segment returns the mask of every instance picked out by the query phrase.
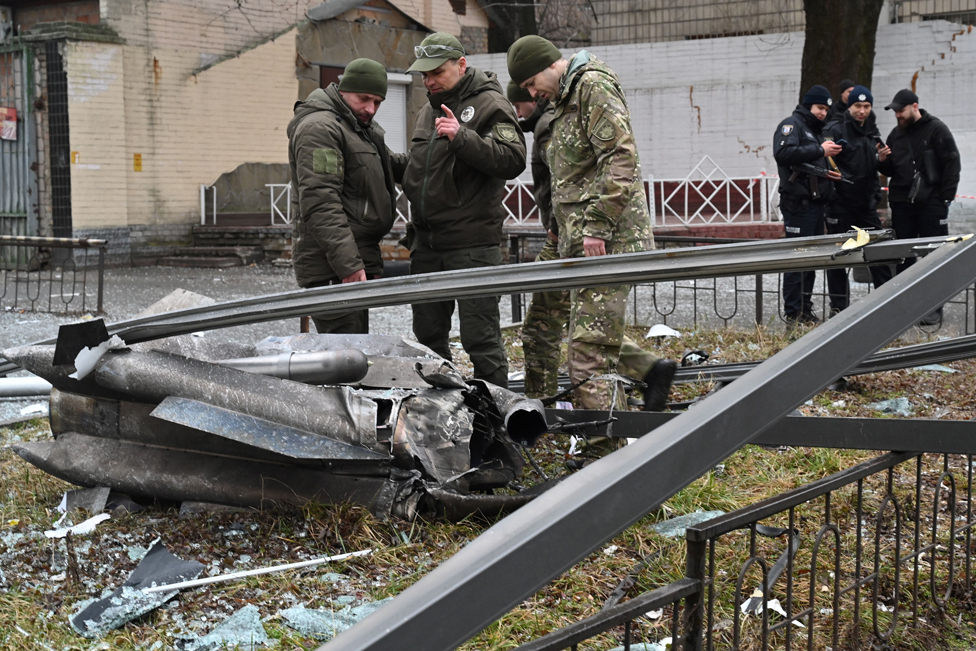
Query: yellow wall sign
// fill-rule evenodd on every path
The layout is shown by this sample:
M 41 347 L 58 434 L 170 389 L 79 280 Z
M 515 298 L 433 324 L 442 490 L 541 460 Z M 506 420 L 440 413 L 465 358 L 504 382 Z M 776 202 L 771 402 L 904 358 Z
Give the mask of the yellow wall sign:
M 72 151 L 70 155 L 71 164 L 76 164 L 80 163 L 80 153 L 76 151 Z
M 133 156 L 133 170 L 136 172 L 142 172 L 142 155 L 139 153 L 134 153 Z

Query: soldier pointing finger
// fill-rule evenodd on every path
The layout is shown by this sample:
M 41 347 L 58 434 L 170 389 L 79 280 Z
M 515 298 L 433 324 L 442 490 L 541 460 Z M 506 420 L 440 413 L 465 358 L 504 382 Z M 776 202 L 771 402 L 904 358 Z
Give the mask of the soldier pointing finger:
M 515 114 L 494 74 L 467 67 L 464 48 L 453 35 L 435 32 L 414 49 L 417 59 L 408 71 L 422 74 L 429 102 L 420 110 L 408 155 L 394 155 L 394 167 L 412 207 L 406 242 L 411 252 L 411 274 L 501 265 L 502 226 L 507 213 L 502 203 L 506 180 L 516 178 L 525 168 L 526 153 L 525 142 Z M 506 388 L 508 371 L 507 358 L 502 341 L 497 297 L 458 300 L 461 342 L 472 361 L 475 377 Z M 417 340 L 450 361 L 452 357 L 449 341 L 455 301 L 413 305 L 413 330 Z

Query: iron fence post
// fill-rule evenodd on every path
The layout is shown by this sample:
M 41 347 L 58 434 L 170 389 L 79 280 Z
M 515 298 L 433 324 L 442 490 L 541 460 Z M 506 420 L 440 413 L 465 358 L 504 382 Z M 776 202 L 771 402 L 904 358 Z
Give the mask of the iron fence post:
M 761 325 L 764 321 L 763 306 L 763 302 L 764 298 L 763 294 L 764 290 L 763 283 L 763 274 L 757 274 L 755 278 L 756 287 L 755 292 L 755 310 L 756 314 L 755 319 L 757 325 Z
M 520 238 L 518 234 L 510 234 L 509 242 L 510 252 L 510 262 L 516 264 L 521 262 L 520 247 Z M 522 293 L 515 293 L 511 295 L 512 322 L 516 323 L 522 320 Z
M 98 245 L 98 278 L 97 301 L 97 313 L 99 314 L 103 313 L 103 299 L 104 277 L 106 245 Z
M 698 590 L 693 594 L 685 597 L 682 615 L 682 627 L 680 639 L 680 650 L 685 651 L 701 651 L 703 646 L 704 632 L 703 628 L 704 620 L 706 576 L 706 556 L 707 540 L 690 540 L 686 542 L 687 547 L 686 556 L 686 577 L 698 581 Z

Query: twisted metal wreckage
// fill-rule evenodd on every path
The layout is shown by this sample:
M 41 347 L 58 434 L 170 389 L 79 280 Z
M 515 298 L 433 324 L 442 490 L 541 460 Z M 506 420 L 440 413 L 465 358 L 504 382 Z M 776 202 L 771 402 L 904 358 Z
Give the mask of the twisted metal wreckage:
M 106 326 L 100 322 L 64 327 L 57 340 L 5 350 L 0 371 L 21 366 L 53 384 L 50 407 L 53 440 L 17 444 L 14 451 L 39 468 L 80 486 L 106 486 L 134 497 L 253 506 L 321 501 L 365 503 L 376 515 L 411 519 L 424 512 L 459 518 L 476 511 L 490 514 L 517 508 L 551 487 L 554 481 L 512 494 L 495 493 L 495 489 L 516 488 L 524 463 L 522 451 L 550 429 L 542 403 L 479 380 L 464 380 L 452 366 L 424 347 L 395 337 L 311 335 L 267 339 L 255 345 L 215 344 L 188 335 L 193 332 L 294 317 L 336 309 L 344 310 L 539 290 L 888 263 L 925 254 L 946 244 L 946 238 L 893 241 L 889 231 L 878 231 L 856 241 L 834 236 L 663 250 L 603 258 L 556 261 L 395 278 L 272 295 L 144 317 Z

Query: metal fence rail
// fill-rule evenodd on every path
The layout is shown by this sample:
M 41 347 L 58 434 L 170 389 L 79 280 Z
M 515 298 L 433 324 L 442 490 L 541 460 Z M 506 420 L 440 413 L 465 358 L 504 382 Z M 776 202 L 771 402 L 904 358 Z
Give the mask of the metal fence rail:
M 20 309 L 28 311 L 80 314 L 91 310 L 93 303 L 95 313 L 103 313 L 104 277 L 105 258 L 108 242 L 103 240 L 37 237 L 0 236 L 0 309 Z M 94 288 L 90 286 L 89 275 L 98 282 Z
M 721 278 L 690 278 L 685 280 L 633 285 L 630 301 L 630 324 L 644 326 L 660 323 L 674 327 L 730 327 L 749 328 L 774 321 L 786 322 L 782 301 L 782 274 L 756 274 Z M 976 283 L 947 302 L 943 322 L 929 329 L 951 331 L 956 335 L 976 333 Z M 657 236 L 654 241 L 660 250 L 761 240 L 683 236 Z M 515 232 L 509 237 L 512 262 L 527 261 L 531 252 L 546 236 L 541 232 Z M 847 269 L 849 280 L 849 302 L 863 297 L 874 291 L 869 276 L 862 278 L 856 268 Z M 821 315 L 826 316 L 830 310 L 825 271 L 817 271 L 813 295 L 813 303 Z M 512 322 L 523 320 L 531 295 L 515 293 L 512 297 Z
M 620 640 L 626 650 L 636 641 L 659 642 L 662 627 L 682 649 L 749 648 L 866 648 L 872 638 L 884 644 L 908 627 L 918 627 L 926 610 L 945 613 L 947 600 L 972 590 L 973 538 L 972 455 L 916 455 L 912 453 L 888 453 L 813 483 L 686 529 L 686 577 L 517 648 L 521 651 L 552 651 L 568 648 L 623 625 Z M 663 609 L 667 628 L 651 624 L 642 616 L 652 609 Z M 775 599 L 786 616 L 769 607 Z

